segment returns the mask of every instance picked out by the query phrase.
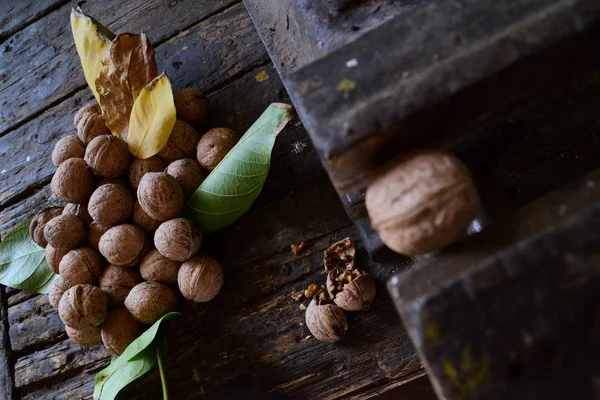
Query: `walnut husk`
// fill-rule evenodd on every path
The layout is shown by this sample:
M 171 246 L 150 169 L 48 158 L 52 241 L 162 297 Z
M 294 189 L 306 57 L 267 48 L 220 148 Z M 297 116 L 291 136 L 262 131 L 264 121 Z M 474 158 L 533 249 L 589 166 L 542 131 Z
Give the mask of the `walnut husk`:
M 101 225 L 110 227 L 127 222 L 132 216 L 134 200 L 132 193 L 127 189 L 122 186 L 115 184 L 106 184 L 98 187 L 92 194 L 88 204 L 88 211 L 93 220 Z
M 59 268 L 60 262 L 65 255 L 70 251 L 70 249 L 56 248 L 49 244 L 45 247 L 45 256 L 46 262 L 49 267 L 54 273 L 59 274 Z
M 162 255 L 158 250 L 153 249 L 140 261 L 140 273 L 143 279 L 147 281 L 153 281 L 158 282 L 172 286 L 177 283 L 178 272 L 182 263 L 177 261 L 171 260 Z
M 168 312 L 176 310 L 177 306 L 177 298 L 172 289 L 165 285 L 157 282 L 143 282 L 132 289 L 127 297 L 125 301 L 125 306 L 134 318 L 139 322 L 147 324 L 151 324 L 155 322 Z
M 347 332 L 348 326 L 347 320 L 344 312 L 340 307 L 335 304 L 323 302 L 315 297 L 310 303 L 306 311 L 306 324 L 313 336 L 319 340 L 324 342 L 331 343 L 337 342 L 343 338 Z
M 178 285 L 181 293 L 186 299 L 198 302 L 206 302 L 212 300 L 219 292 L 223 284 L 223 271 L 219 262 L 208 256 L 201 255 L 193 258 L 183 263 L 178 273 Z
M 70 158 L 83 158 L 85 153 L 85 144 L 75 135 L 71 135 L 62 138 L 56 143 L 51 156 L 52 163 L 57 167 L 63 162 Z
M 161 159 L 168 163 L 185 158 L 194 158 L 196 151 L 196 146 L 200 138 L 200 136 L 193 126 L 181 120 L 177 120 L 166 144 L 157 155 Z
M 111 227 L 106 227 L 96 222 L 92 222 L 89 227 L 88 232 L 88 243 L 87 241 L 89 247 L 95 250 L 99 250 L 99 242 L 102 235 Z
M 44 230 L 44 236 L 48 244 L 49 244 L 56 248 L 69 249 L 73 249 L 79 246 L 85 242 L 86 236 L 85 226 L 81 220 L 73 215 L 66 215 L 62 214 L 55 217 L 46 223 Z
M 141 228 L 131 224 L 124 224 L 110 228 L 101 238 L 99 244 L 99 252 L 112 264 L 118 266 L 133 266 L 139 263 L 142 258 L 149 251 L 149 242 L 148 238 Z
M 356 253 L 354 242 L 348 237 L 333 244 L 326 249 L 324 253 L 324 267 L 326 272 L 328 272 L 339 268 L 352 270 L 354 268 Z
M 156 230 L 161 223 L 161 222 L 154 219 L 149 216 L 143 209 L 137 200 L 134 205 L 133 214 L 133 220 L 134 224 L 138 226 L 144 230 L 152 238 Z
M 215 168 L 226 155 L 233 148 L 240 138 L 238 134 L 232 130 L 227 128 L 213 128 L 203 135 L 197 145 L 196 156 L 198 161 L 202 167 L 209 171 Z
M 98 252 L 90 248 L 83 247 L 69 251 L 62 259 L 59 265 L 59 273 L 65 284 L 70 287 L 80 284 L 95 284 L 103 271 L 104 265 L 103 259 Z
M 81 330 L 65 326 L 65 331 L 70 339 L 82 346 L 94 346 L 102 343 L 101 332 L 100 327 L 92 327 Z
M 479 208 L 479 198 L 476 187 L 466 166 L 452 154 L 438 150 L 423 150 L 406 153 L 388 163 L 371 183 L 366 194 L 366 205 L 373 227 L 387 246 L 398 253 L 414 256 L 442 248 L 454 242 L 464 235 L 469 225 L 477 215 Z
M 132 187 L 137 190 L 139 183 L 141 179 L 146 173 L 153 172 L 163 172 L 168 165 L 158 157 L 154 156 L 146 159 L 138 159 L 136 158 L 129 168 L 129 173 L 128 175 L 129 181 Z
M 340 269 L 329 271 L 326 285 L 329 296 L 341 309 L 348 311 L 355 311 L 368 309 L 373 300 L 376 293 L 376 288 L 373 280 L 370 275 L 361 270 L 356 269 L 352 270 Z
M 100 106 L 96 103 L 88 103 L 79 110 L 75 115 L 74 120 L 74 124 L 77 131 L 77 135 L 82 142 L 88 143 L 95 138 L 102 135 L 107 135 L 111 134 L 110 130 L 106 127 Z
M 133 287 L 142 282 L 142 278 L 139 273 L 135 268 L 121 267 L 113 265 L 109 265 L 104 270 L 99 279 L 99 286 L 103 292 L 105 292 L 109 300 L 109 306 L 114 307 L 123 306 L 125 299 Z
M 52 219 L 57 216 L 62 214 L 63 210 L 61 207 L 51 207 L 47 208 L 36 215 L 31 221 L 29 227 L 29 234 L 33 241 L 41 247 L 44 248 L 47 246 L 47 242 L 44 236 L 44 229 L 47 223 Z
M 51 181 L 51 188 L 53 193 L 60 199 L 68 203 L 74 203 L 78 204 L 85 203 L 89 198 L 94 189 L 95 185 L 94 175 L 91 169 L 89 169 L 85 161 L 80 158 L 69 158 L 60 164 Z
M 188 87 L 180 90 L 174 97 L 174 102 L 177 113 L 177 118 L 195 126 L 202 124 L 206 119 L 208 111 L 208 101 L 203 93 L 193 88 Z
M 104 322 L 107 312 L 107 297 L 99 288 L 86 284 L 84 285 L 76 285 L 65 291 L 59 303 L 59 316 L 64 324 L 78 330 L 84 330 L 99 326 Z
M 171 176 L 163 172 L 157 173 L 148 173 L 143 176 L 137 191 L 138 200 L 145 213 L 153 219 L 160 221 L 165 221 L 177 217 L 183 209 L 185 199 L 183 191 L 180 184 Z
M 167 168 L 165 172 L 174 177 L 180 184 L 184 192 L 186 198 L 191 197 L 207 176 L 207 172 L 203 169 L 197 161 L 192 159 L 187 158 L 172 162 Z
M 69 289 L 69 287 L 60 276 L 53 281 L 50 287 L 48 295 L 49 297 L 49 302 L 52 307 L 57 308 L 64 292 Z
M 202 242 L 202 236 L 199 231 L 195 228 L 192 222 L 184 218 L 174 218 L 161 224 L 156 231 L 154 235 L 154 243 L 158 251 L 164 256 L 172 260 L 183 262 L 186 261 L 198 253 Z
M 102 327 L 101 336 L 102 341 L 105 347 L 114 354 L 121 355 L 124 351 L 143 331 L 143 326 L 133 318 L 126 308 L 121 307 L 110 310 Z
M 73 215 L 80 219 L 84 224 L 85 227 L 89 227 L 89 225 L 93 222 L 93 218 L 90 215 L 88 211 L 88 203 L 76 204 L 68 203 L 64 208 L 62 214 L 67 215 Z
M 116 178 L 126 173 L 131 163 L 131 155 L 127 143 L 121 139 L 113 135 L 103 135 L 97 137 L 90 141 L 86 149 L 85 155 L 84 159 L 97 175 L 108 178 Z

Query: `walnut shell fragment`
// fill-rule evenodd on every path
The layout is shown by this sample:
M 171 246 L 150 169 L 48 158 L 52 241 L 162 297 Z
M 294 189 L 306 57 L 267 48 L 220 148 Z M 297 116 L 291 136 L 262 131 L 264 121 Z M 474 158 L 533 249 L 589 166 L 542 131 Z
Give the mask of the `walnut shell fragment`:
M 306 324 L 313 336 L 322 342 L 333 343 L 339 341 L 344 337 L 347 331 L 348 327 L 347 319 L 343 310 L 335 304 L 330 303 L 314 298 L 311 302 L 306 310 Z
M 94 286 L 85 284 L 86 285 L 76 285 L 65 291 L 59 303 L 59 315 L 64 324 L 78 330 L 84 330 L 99 326 L 105 321 L 107 310 L 107 297 L 100 289 Z
M 357 269 L 352 270 L 340 269 L 329 271 L 326 285 L 329 296 L 341 309 L 348 311 L 355 311 L 368 309 L 376 293 L 376 288 L 373 280 L 369 274 Z
M 132 315 L 124 307 L 120 307 L 111 310 L 108 314 L 101 331 L 101 339 L 105 347 L 114 354 L 121 355 L 125 350 L 143 331 L 142 325 L 134 319 Z
M 151 324 L 155 322 L 168 312 L 176 310 L 177 306 L 177 298 L 172 289 L 165 285 L 157 282 L 143 282 L 133 288 L 130 292 L 125 301 L 125 306 L 134 318 L 139 322 L 147 324 Z
M 84 160 L 80 158 L 69 158 L 60 164 L 51 181 L 51 188 L 53 193 L 60 199 L 66 202 L 79 204 L 87 201 L 94 189 L 95 182 L 93 173 Z
M 42 211 L 35 216 L 31 221 L 29 227 L 29 234 L 33 241 L 41 247 L 44 248 L 47 246 L 47 241 L 44 236 L 44 229 L 47 223 L 55 217 L 62 214 L 63 210 L 61 207 L 51 207 Z
M 354 266 L 356 251 L 354 242 L 348 237 L 333 244 L 324 251 L 324 266 L 326 273 L 335 269 L 348 269 L 352 270 Z
M 52 162 L 57 168 L 61 163 L 68 159 L 73 158 L 83 158 L 85 153 L 85 144 L 75 135 L 71 135 L 62 138 L 56 143 L 51 156 Z

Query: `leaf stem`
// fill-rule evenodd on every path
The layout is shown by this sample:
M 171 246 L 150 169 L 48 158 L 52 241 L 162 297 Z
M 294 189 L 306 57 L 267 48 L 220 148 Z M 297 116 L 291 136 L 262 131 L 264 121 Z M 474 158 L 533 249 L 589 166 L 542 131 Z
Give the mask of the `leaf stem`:
M 163 393 L 163 400 L 168 400 L 169 398 L 168 392 L 167 383 L 164 371 L 163 362 L 161 353 L 160 348 L 161 347 L 157 346 L 156 351 L 157 360 L 158 364 L 161 381 Z

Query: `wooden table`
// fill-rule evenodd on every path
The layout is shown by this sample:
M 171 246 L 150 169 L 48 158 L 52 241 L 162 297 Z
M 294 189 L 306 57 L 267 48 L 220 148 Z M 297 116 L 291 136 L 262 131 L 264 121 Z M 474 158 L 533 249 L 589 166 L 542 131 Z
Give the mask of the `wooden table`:
M 358 239 L 304 129 L 298 122 L 279 136 L 274 151 L 270 176 L 255 206 L 233 226 L 207 241 L 206 250 L 223 262 L 226 282 L 220 295 L 208 304 L 185 304 L 182 318 L 169 324 L 168 335 L 169 354 L 166 363 L 167 377 L 173 399 L 298 398 L 365 398 L 390 390 L 422 374 L 422 367 L 383 286 L 385 280 L 395 272 L 394 267 L 370 264 L 359 244 L 359 265 L 376 276 L 379 292 L 370 311 L 348 314 L 350 327 L 347 339 L 336 345 L 324 344 L 309 336 L 300 304 L 290 296 L 313 282 L 323 283 L 322 251 L 332 243 L 347 236 Z M 75 111 L 93 97 L 85 83 L 68 24 L 71 3 L 63 0 L 28 0 L 16 5 L 0 4 L 0 93 L 0 236 L 53 202 L 48 184 L 55 169 L 49 159 L 54 144 L 59 138 L 75 133 L 72 121 Z M 136 0 L 127 2 L 109 0 L 85 3 L 85 10 L 116 32 L 145 32 L 154 44 L 159 70 L 167 70 L 175 90 L 191 85 L 207 93 L 211 102 L 210 126 L 226 126 L 243 133 L 271 102 L 290 101 L 240 0 Z M 49 305 L 47 297 L 0 287 L 0 398 L 45 399 L 69 399 L 92 398 L 94 374 L 109 364 L 110 356 L 102 346 L 83 348 L 67 338 L 57 312 Z M 156 370 L 127 389 L 123 398 L 160 398 L 160 384 Z M 290 251 L 290 244 L 308 240 L 308 248 L 296 257 Z

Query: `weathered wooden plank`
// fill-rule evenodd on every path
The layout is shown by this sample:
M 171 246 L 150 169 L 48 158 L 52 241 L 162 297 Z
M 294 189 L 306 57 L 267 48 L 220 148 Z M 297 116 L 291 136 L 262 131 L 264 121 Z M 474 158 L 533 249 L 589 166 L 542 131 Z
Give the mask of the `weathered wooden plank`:
M 4 287 L 0 286 L 0 398 L 9 400 L 13 399 L 13 387 L 14 389 L 13 375 L 12 356 L 11 345 L 8 333 L 8 321 L 6 297 Z
M 0 61 L 0 127 L 0 135 L 12 127 L 85 86 L 85 82 L 71 35 L 69 17 L 71 4 L 67 4 L 12 36 L 6 43 L 12 47 L 11 52 L 4 53 Z M 192 4 L 185 2 L 155 0 L 140 2 L 124 2 L 116 0 L 99 2 L 87 2 L 84 9 L 115 32 L 146 32 L 154 44 L 160 44 L 180 31 L 221 10 L 236 3 L 236 0 L 204 0 Z
M 0 43 L 13 34 L 58 8 L 68 2 L 68 0 L 32 0 L 28 1 L 5 1 L 0 3 Z M 9 52 L 10 50 L 6 51 L 6 46 L 4 52 Z
M 61 380 L 59 385 L 53 381 L 48 382 L 44 385 L 29 392 L 20 393 L 21 400 L 61 400 L 65 399 L 74 400 L 93 400 L 94 380 L 96 372 L 106 365 L 104 364 L 98 364 L 92 369 L 85 369 L 77 375 L 71 378 L 65 380 Z
M 16 289 L 14 289 L 15 291 L 12 296 L 8 297 L 7 302 L 9 307 L 11 307 L 33 298 L 39 295 L 38 293 L 20 291 Z
M 157 58 L 160 67 L 167 70 L 174 82 L 175 89 L 190 85 L 206 90 L 214 88 L 253 65 L 266 62 L 268 57 L 256 33 L 249 18 L 240 4 L 208 19 L 159 46 L 157 50 Z M 50 161 L 50 157 L 54 144 L 61 137 L 75 132 L 72 122 L 75 112 L 81 105 L 92 98 L 88 90 L 83 90 L 67 100 L 48 110 L 38 117 L 0 138 L 0 174 L 3 178 L 0 182 L 0 206 L 5 207 L 21 197 L 32 188 L 49 181 L 55 169 Z

